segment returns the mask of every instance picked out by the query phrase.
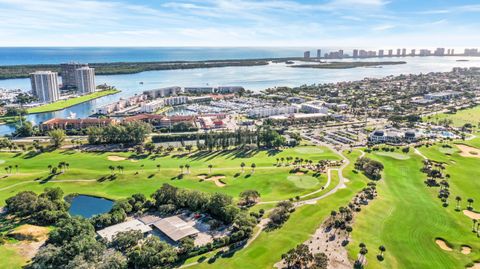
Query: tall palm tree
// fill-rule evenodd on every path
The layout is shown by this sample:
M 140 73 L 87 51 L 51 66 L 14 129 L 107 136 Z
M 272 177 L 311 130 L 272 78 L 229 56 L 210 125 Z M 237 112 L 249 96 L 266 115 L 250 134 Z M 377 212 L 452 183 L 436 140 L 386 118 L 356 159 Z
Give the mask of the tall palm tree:
M 19 166 L 17 165 L 15 165 L 16 173 L 18 173 Z
M 254 163 L 251 164 L 252 172 L 251 173 L 253 174 L 255 172 L 256 164 Z
M 458 211 L 460 208 L 460 201 L 463 199 L 459 196 L 456 196 L 455 200 L 457 201 L 457 205 L 456 206 Z
M 114 166 L 110 165 L 109 168 L 111 172 L 112 176 L 114 174 L 115 168 Z
M 242 171 L 243 174 L 244 172 L 244 168 L 246 164 L 243 162 L 240 164 Z
M 186 170 L 187 174 L 190 174 L 190 165 L 188 164 L 186 164 L 185 167 L 187 171 Z
M 158 164 L 155 166 L 157 167 L 157 171 L 160 171 L 161 166 L 162 165 Z
M 468 201 L 468 207 L 471 208 L 472 208 L 472 204 L 474 201 L 474 199 L 472 198 L 468 198 L 467 203 Z
M 123 174 L 123 166 L 120 166 L 120 165 L 116 167 L 118 171 L 120 171 L 121 174 Z
M 386 250 L 385 246 L 381 245 L 379 247 L 380 255 L 383 256 L 383 255 Z
M 143 173 L 144 169 L 144 164 L 142 164 L 141 166 L 141 170 Z
M 184 165 L 180 165 L 179 167 L 181 172 L 182 175 L 183 173 Z
M 212 172 L 213 165 L 209 164 L 208 166 L 209 170 L 210 175 Z
M 52 165 L 48 165 L 49 172 L 51 173 L 52 171 L 52 167 L 53 169 Z
M 3 168 L 5 169 L 7 175 L 9 172 L 8 171 L 8 167 Z

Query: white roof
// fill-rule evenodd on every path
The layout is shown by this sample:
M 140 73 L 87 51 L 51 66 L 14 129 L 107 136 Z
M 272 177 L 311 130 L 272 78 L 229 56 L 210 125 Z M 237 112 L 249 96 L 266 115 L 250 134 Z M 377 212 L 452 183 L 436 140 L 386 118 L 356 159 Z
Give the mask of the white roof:
M 136 219 L 124 222 L 114 225 L 108 227 L 101 230 L 97 231 L 97 234 L 109 241 L 111 241 L 116 234 L 120 232 L 130 231 L 137 230 L 141 231 L 142 233 L 146 233 L 152 230 L 151 228 L 140 221 Z
M 199 231 L 190 224 L 186 222 L 177 216 L 171 216 L 173 217 L 164 218 L 152 224 L 175 242 L 185 237 L 199 233 Z

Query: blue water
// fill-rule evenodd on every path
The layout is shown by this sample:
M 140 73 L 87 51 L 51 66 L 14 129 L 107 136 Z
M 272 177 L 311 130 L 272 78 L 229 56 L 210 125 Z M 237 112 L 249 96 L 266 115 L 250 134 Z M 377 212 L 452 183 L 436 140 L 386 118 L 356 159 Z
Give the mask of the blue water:
M 239 67 L 230 67 L 199 69 L 152 71 L 135 74 L 96 76 L 96 84 L 106 83 L 123 91 L 117 94 L 100 98 L 56 112 L 29 115 L 28 120 L 37 124 L 54 117 L 61 118 L 69 117 L 71 112 L 76 114 L 76 118 L 85 118 L 92 114 L 95 108 L 154 88 L 172 86 L 238 85 L 257 92 L 268 88 L 280 86 L 299 86 L 304 84 L 325 83 L 354 80 L 358 80 L 368 77 L 380 78 L 385 76 L 414 73 L 439 72 L 449 71 L 454 67 L 461 67 L 480 66 L 480 57 L 384 57 L 383 61 L 406 61 L 408 64 L 386 66 L 380 68 L 328 69 L 316 69 L 292 68 L 282 63 L 263 66 Z M 0 48 L 0 64 L 55 63 L 71 61 L 90 62 L 185 60 L 279 57 L 296 56 L 301 55 L 304 48 L 130 48 Z M 29 79 L 12 79 L 8 80 L 0 80 L 0 88 L 30 90 L 30 84 Z M 10 134 L 16 128 L 12 125 L 0 125 L 0 135 Z M 459 59 L 469 59 L 465 62 L 458 62 Z M 377 61 L 377 58 L 363 60 Z
M 272 48 L 264 47 L 254 48 L 239 47 L 235 48 L 173 47 L 90 47 L 83 48 L 67 47 L 33 47 L 13 48 L 5 47 L 0 49 L 0 65 L 39 64 L 45 64 L 60 63 L 74 61 L 89 63 L 120 62 L 170 61 L 189 60 L 241 59 L 262 58 L 302 56 L 305 48 Z
M 114 203 L 113 201 L 102 198 L 84 195 L 79 195 L 74 197 L 71 202 L 71 206 L 69 210 L 70 215 L 75 216 L 81 216 L 87 218 L 97 215 L 109 212 L 112 207 Z

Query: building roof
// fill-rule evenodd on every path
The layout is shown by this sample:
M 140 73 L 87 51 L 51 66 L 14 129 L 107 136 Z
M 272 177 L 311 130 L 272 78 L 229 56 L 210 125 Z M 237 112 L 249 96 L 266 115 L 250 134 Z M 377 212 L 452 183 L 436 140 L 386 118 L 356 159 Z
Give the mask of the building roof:
M 199 232 L 197 229 L 177 216 L 173 216 L 171 217 L 165 218 L 153 223 L 153 225 L 175 242 L 181 239 L 191 235 L 198 234 Z
M 101 230 L 97 231 L 98 236 L 99 235 L 103 238 L 109 241 L 111 241 L 116 234 L 120 232 L 130 231 L 137 230 L 141 231 L 142 233 L 146 233 L 152 230 L 149 226 L 136 219 L 135 219 L 128 221 L 124 222 L 114 225 L 108 227 Z
M 75 119 L 57 118 L 53 118 L 41 123 L 45 125 L 58 124 L 63 124 L 61 125 L 68 124 L 109 124 L 115 122 L 115 120 L 110 118 L 101 118 L 103 119 L 95 118 Z

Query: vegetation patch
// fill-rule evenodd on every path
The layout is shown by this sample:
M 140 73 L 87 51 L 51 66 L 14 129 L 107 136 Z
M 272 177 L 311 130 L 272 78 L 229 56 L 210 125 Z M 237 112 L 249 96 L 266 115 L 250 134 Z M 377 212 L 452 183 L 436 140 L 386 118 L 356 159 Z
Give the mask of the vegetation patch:
M 49 112 L 61 110 L 75 105 L 105 96 L 115 94 L 119 92 L 119 90 L 114 89 L 110 90 L 106 90 L 93 93 L 65 100 L 61 100 L 53 103 L 47 104 L 32 108 L 27 109 L 27 113 L 31 114 Z
M 395 152 L 388 152 L 378 151 L 380 152 L 375 152 L 376 155 L 384 156 L 393 158 L 399 160 L 405 160 L 410 159 L 410 157 L 409 155 Z
M 304 154 L 319 154 L 324 153 L 324 150 L 320 148 L 316 147 L 297 147 L 293 150 L 297 153 Z
M 310 189 L 314 187 L 319 184 L 319 183 L 318 179 L 311 176 L 303 175 L 289 175 L 287 178 L 290 182 L 294 183 L 296 187 L 306 189 Z

